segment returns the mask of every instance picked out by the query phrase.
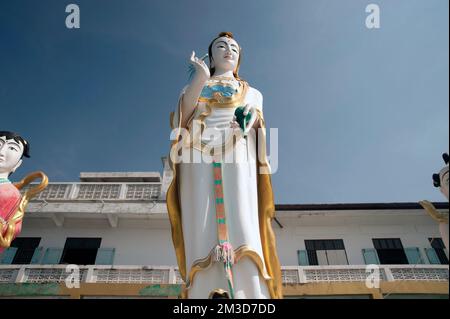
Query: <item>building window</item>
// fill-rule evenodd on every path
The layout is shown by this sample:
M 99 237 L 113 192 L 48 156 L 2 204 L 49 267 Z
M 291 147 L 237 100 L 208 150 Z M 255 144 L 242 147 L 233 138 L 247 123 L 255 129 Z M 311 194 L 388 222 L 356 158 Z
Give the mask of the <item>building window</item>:
M 400 239 L 396 238 L 383 238 L 381 239 L 373 239 L 374 248 L 376 249 L 380 264 L 409 264 L 407 257 Z
M 91 265 L 95 264 L 97 252 L 101 244 L 101 238 L 67 238 L 62 255 L 61 259 L 60 264 L 68 264 L 87 265 Z
M 429 238 L 429 241 L 431 246 L 434 250 L 441 264 L 449 264 L 449 261 L 447 256 L 445 252 L 445 246 L 443 240 L 440 238 Z
M 11 248 L 12 247 L 18 248 L 17 249 L 16 253 L 11 263 L 14 264 L 30 264 L 37 247 L 38 247 L 41 240 L 41 238 L 35 238 L 19 237 L 15 238 L 11 244 Z
M 348 265 L 348 261 L 345 249 L 343 240 L 339 239 L 331 239 L 329 240 L 305 240 L 305 244 L 310 265 Z

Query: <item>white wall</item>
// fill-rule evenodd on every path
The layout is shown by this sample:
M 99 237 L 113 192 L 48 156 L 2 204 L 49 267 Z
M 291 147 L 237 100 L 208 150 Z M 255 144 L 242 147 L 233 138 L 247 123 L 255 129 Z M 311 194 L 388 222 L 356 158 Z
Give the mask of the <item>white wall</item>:
M 40 245 L 45 248 L 52 247 L 64 247 L 65 241 L 67 237 L 102 237 L 101 248 L 115 248 L 115 257 L 114 264 L 121 265 L 176 265 L 176 260 L 171 239 L 170 231 L 163 229 L 134 229 L 112 228 L 107 229 L 59 228 L 49 228 L 45 229 L 39 228 L 24 227 L 20 237 L 42 237 Z
M 282 265 L 298 265 L 297 250 L 305 250 L 305 240 L 320 239 L 343 239 L 349 264 L 360 265 L 364 264 L 362 249 L 373 248 L 372 238 L 400 238 L 404 248 L 413 247 L 419 247 L 426 262 L 427 260 L 423 248 L 431 248 L 428 238 L 433 237 L 440 237 L 438 226 L 431 218 L 425 215 L 421 216 L 406 214 L 400 212 L 389 215 L 380 215 L 379 218 L 354 216 L 355 217 L 327 216 L 323 218 L 316 216 L 302 216 L 301 221 L 297 218 L 278 218 L 285 228 L 281 229 L 274 223 L 273 227 L 276 235 L 279 258 Z
M 373 248 L 372 238 L 400 238 L 404 247 L 419 247 L 424 255 L 423 248 L 430 247 L 428 237 L 440 237 L 438 226 L 434 221 L 425 214 L 406 214 L 402 212 L 386 214 L 361 216 L 355 213 L 344 217 L 337 212 L 332 214 L 289 217 L 283 217 L 282 213 L 278 214 L 284 228 L 280 229 L 276 223 L 273 224 L 277 240 L 278 252 L 281 264 L 285 266 L 298 265 L 297 250 L 305 249 L 305 239 L 343 239 L 348 259 L 350 264 L 364 264 L 361 250 L 365 248 Z M 141 226 L 134 227 L 119 221 L 119 227 L 113 228 L 107 226 L 97 227 L 94 221 L 85 220 L 79 221 L 77 227 L 54 227 L 50 222 L 44 223 L 36 219 L 28 219 L 24 224 L 21 237 L 42 237 L 41 244 L 44 248 L 53 247 L 63 247 L 67 237 L 102 237 L 101 248 L 116 248 L 115 265 L 176 265 L 176 260 L 171 238 L 170 227 L 168 219 L 152 222 L 152 228 Z

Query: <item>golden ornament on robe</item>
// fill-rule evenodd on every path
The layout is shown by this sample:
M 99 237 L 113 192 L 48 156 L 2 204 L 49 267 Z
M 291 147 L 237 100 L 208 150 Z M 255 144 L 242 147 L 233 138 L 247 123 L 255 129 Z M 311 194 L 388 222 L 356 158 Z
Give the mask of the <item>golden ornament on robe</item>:
M 22 225 L 22 223 L 26 208 L 30 200 L 44 190 L 48 184 L 48 177 L 42 172 L 38 171 L 28 175 L 18 183 L 12 185 L 20 191 L 37 179 L 41 178 L 41 182 L 35 186 L 33 185 L 21 196 L 19 204 L 15 207 L 14 211 L 2 220 L 0 236 L 0 249 L 9 248 L 12 242 L 17 235 L 19 235 Z

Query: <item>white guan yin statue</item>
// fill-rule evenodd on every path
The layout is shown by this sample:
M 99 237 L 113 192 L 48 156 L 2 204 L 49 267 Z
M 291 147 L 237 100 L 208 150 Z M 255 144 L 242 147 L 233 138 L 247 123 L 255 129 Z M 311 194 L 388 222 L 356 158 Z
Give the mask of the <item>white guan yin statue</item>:
M 189 84 L 182 90 L 177 108 L 171 113 L 172 141 L 169 161 L 174 177 L 168 189 L 166 199 L 172 230 L 172 237 L 181 276 L 186 281 L 181 297 L 194 299 L 203 298 L 282 298 L 281 271 L 276 249 L 275 237 L 271 224 L 275 211 L 270 171 L 265 149 L 265 124 L 263 116 L 261 93 L 239 77 L 238 72 L 241 59 L 241 48 L 230 32 L 222 32 L 210 43 L 208 54 L 199 59 L 193 51 L 189 62 L 193 72 Z M 209 66 L 203 61 L 209 56 Z
M 449 230 L 448 219 L 449 215 L 448 211 L 446 212 L 439 212 L 434 206 L 431 202 L 425 200 L 420 202 L 421 206 L 422 205 L 432 218 L 436 220 L 439 224 L 439 228 L 444 244 L 448 252 L 449 246 Z M 442 155 L 445 165 L 439 173 L 433 174 L 433 182 L 434 186 L 439 188 L 442 194 L 446 197 L 447 201 L 449 200 L 449 156 L 446 152 Z

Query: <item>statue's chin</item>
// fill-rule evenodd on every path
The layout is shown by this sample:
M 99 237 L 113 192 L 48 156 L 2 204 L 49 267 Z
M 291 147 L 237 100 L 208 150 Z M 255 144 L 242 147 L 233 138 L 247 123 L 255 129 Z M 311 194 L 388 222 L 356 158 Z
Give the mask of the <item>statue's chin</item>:
M 12 169 L 9 167 L 7 167 L 3 166 L 1 162 L 0 163 L 0 176 L 5 175 L 3 176 L 7 176 L 12 173 L 13 173 L 13 169 Z
M 219 69 L 225 72 L 233 71 L 235 68 L 236 67 L 232 61 L 229 61 L 226 60 L 222 61 L 218 64 L 217 65 L 216 69 Z

